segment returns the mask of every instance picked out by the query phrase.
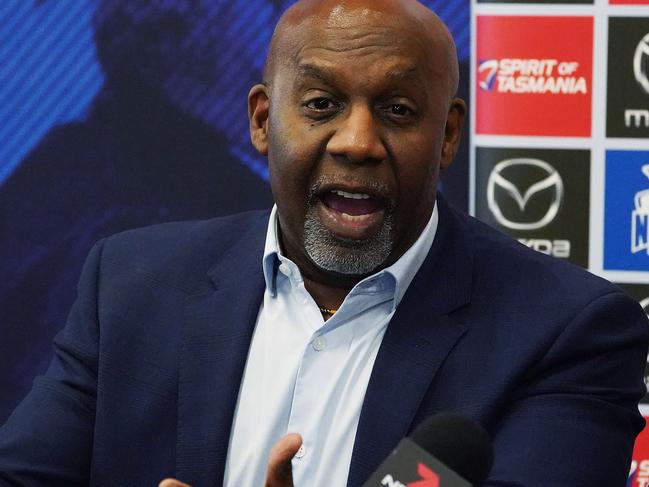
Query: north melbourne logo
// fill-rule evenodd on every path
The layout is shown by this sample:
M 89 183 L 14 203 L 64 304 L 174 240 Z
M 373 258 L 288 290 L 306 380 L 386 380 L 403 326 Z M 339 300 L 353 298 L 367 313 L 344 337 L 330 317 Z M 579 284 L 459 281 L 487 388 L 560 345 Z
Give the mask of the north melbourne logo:
M 631 252 L 635 254 L 644 250 L 649 256 L 649 188 L 636 193 L 634 197 L 634 210 L 632 210 L 631 223 Z M 649 179 L 649 163 L 641 168 L 643 174 Z
M 502 161 L 495 165 L 489 176 L 487 187 L 487 197 L 488 207 L 499 224 L 513 230 L 536 230 L 544 227 L 553 221 L 557 215 L 562 203 L 564 192 L 564 186 L 562 178 L 556 169 L 546 162 L 538 159 L 526 158 L 515 158 Z M 497 199 L 496 194 L 497 189 L 501 190 L 511 198 L 521 212 L 525 212 L 531 199 L 536 195 L 550 188 L 554 189 L 554 195 L 546 211 L 537 219 L 533 221 L 517 221 L 512 217 L 506 215 Z M 523 190 L 506 175 L 509 168 L 515 168 L 542 173 L 543 178 Z
M 495 91 L 499 93 L 532 94 L 588 94 L 588 86 L 586 78 L 578 74 L 580 63 L 576 61 L 561 61 L 557 59 L 538 59 L 504 58 L 502 59 L 491 59 L 481 61 L 478 68 L 478 81 L 480 89 L 484 91 Z

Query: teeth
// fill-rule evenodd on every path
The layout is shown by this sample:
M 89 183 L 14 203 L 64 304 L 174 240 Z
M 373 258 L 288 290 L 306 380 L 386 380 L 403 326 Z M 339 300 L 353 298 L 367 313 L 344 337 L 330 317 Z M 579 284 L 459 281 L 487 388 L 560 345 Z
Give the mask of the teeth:
M 370 196 L 366 194 L 360 193 L 351 193 L 340 190 L 332 190 L 331 192 L 345 198 L 354 199 L 370 199 Z
M 344 212 L 340 214 L 342 215 L 344 219 L 351 221 L 360 221 L 365 219 L 369 216 L 367 215 L 351 215 Z

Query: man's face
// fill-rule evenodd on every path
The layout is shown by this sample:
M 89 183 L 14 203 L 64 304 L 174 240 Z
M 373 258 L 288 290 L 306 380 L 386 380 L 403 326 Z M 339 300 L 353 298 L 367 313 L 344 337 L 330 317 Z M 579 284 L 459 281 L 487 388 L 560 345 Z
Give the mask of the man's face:
M 269 114 L 266 127 L 267 145 L 260 149 L 268 155 L 272 189 L 278 209 L 282 243 L 287 254 L 306 272 L 353 276 L 366 275 L 397 260 L 417 238 L 429 219 L 434 205 L 439 167 L 450 164 L 455 146 L 449 152 L 447 120 L 452 111 L 450 138 L 458 137 L 463 111 L 451 97 L 446 62 L 437 64 L 429 46 L 424 45 L 420 33 L 383 13 L 366 11 L 330 14 L 328 19 L 309 19 L 296 29 L 291 41 L 300 47 L 279 60 L 269 84 Z

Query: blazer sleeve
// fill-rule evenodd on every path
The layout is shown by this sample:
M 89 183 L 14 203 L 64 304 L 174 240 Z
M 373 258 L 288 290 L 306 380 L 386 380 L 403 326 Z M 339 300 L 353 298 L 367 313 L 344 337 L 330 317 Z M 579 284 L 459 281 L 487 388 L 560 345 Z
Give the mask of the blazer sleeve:
M 495 430 L 494 437 L 495 461 L 489 480 L 485 485 L 489 487 L 539 486 L 566 487 L 623 487 L 627 484 L 634 439 L 645 423 L 636 406 L 646 389 L 642 380 L 646 360 L 649 329 L 646 315 L 637 303 L 620 290 L 596 298 L 572 319 L 527 376 L 511 401 L 511 405 Z
M 79 283 L 77 299 L 72 309 L 65 327 L 56 337 L 54 343 L 54 357 L 46 373 L 35 379 L 32 389 L 0 430 L 0 485 L 53 486 L 75 486 L 88 485 L 92 452 L 96 400 L 98 347 L 98 328 L 97 309 L 99 270 L 103 241 L 95 245 L 85 263 Z

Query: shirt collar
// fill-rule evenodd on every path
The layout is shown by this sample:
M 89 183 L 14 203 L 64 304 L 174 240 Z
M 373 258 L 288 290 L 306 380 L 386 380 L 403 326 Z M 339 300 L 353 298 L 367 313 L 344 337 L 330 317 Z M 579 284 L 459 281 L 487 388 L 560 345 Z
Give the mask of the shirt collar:
M 276 291 L 275 280 L 277 272 L 278 262 L 278 257 L 281 253 L 278 237 L 277 226 L 277 206 L 274 205 L 270 214 L 266 237 L 263 259 L 263 269 L 266 285 L 266 289 L 274 296 Z
M 425 228 L 411 247 L 392 265 L 364 279 L 357 286 L 368 281 L 378 279 L 383 275 L 391 275 L 395 283 L 393 308 L 398 306 L 406 291 L 430 250 L 436 234 L 439 218 L 437 204 L 435 204 L 430 218 Z M 276 205 L 274 205 L 269 218 L 262 265 L 267 289 L 273 297 L 276 292 L 276 277 L 280 257 L 286 259 L 281 252 L 277 228 L 278 222 Z

